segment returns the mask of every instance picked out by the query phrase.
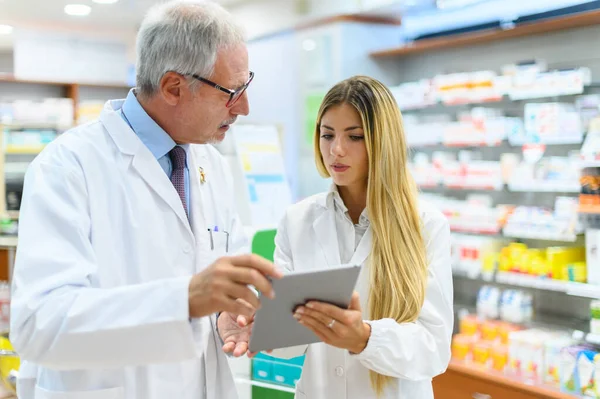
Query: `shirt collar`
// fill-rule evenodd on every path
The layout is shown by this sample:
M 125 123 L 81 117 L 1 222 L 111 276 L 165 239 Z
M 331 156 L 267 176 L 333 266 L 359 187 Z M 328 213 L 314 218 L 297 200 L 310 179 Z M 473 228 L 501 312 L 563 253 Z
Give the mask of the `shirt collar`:
M 177 145 L 167 132 L 162 129 L 147 113 L 143 108 L 137 99 L 133 88 L 129 93 L 122 107 L 122 113 L 132 129 L 157 160 L 166 155 Z M 184 143 L 183 147 L 189 155 L 189 145 Z
M 343 201 L 339 193 L 337 185 L 332 184 L 327 195 L 326 202 L 326 207 L 349 217 L 348 210 Z M 361 214 L 359 218 L 359 225 L 368 225 L 369 223 L 367 208 L 365 207 Z

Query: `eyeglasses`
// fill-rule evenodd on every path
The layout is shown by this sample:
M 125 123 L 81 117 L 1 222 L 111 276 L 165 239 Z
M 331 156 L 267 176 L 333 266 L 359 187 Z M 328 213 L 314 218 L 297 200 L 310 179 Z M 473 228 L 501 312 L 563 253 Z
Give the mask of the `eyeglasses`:
M 208 85 L 229 95 L 230 96 L 226 106 L 228 108 L 232 107 L 241 97 L 248 87 L 252 81 L 254 76 L 254 72 L 250 71 L 248 80 L 245 84 L 238 88 L 234 90 L 223 87 L 209 80 L 194 74 L 190 75 L 194 78 Z

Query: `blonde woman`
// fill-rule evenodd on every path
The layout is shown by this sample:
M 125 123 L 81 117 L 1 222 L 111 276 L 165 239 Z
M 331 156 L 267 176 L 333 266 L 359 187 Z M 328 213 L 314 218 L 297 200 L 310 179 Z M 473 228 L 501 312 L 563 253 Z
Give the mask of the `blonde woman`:
M 328 92 L 319 111 L 315 133 L 315 157 L 319 173 L 334 180 L 330 191 L 307 198 L 289 209 L 278 230 L 276 238 L 275 264 L 288 271 L 326 267 L 348 263 L 364 265 L 349 309 L 344 309 L 322 303 L 309 303 L 297 309 L 294 317 L 321 338 L 324 343 L 273 351 L 273 356 L 290 358 L 306 353 L 306 360 L 296 394 L 297 399 L 362 399 L 369 398 L 422 399 L 433 398 L 431 379 L 445 370 L 450 359 L 450 345 L 453 326 L 453 294 L 450 259 L 449 227 L 442 214 L 417 200 L 417 190 L 407 168 L 407 149 L 400 111 L 390 91 L 374 78 L 359 76 L 340 82 Z

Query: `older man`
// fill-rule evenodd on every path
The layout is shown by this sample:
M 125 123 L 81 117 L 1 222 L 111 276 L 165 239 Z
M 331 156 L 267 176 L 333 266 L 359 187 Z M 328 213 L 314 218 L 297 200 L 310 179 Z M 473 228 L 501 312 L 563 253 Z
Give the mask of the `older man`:
M 23 361 L 17 386 L 20 399 L 225 399 L 237 397 L 233 380 L 216 329 L 216 313 L 251 316 L 259 303 L 249 284 L 270 296 L 273 292 L 267 276 L 280 277 L 271 262 L 249 255 L 234 255 L 244 249 L 245 241 L 234 207 L 231 177 L 221 156 L 207 143 L 221 140 L 237 117 L 250 112 L 245 91 L 254 76 L 248 69 L 247 51 L 239 29 L 223 9 L 212 3 L 168 3 L 152 9 L 141 25 L 137 42 L 138 64 L 137 86 L 124 101 L 108 101 L 98 121 L 71 130 L 47 147 L 31 165 L 26 177 L 21 214 L 19 244 L 14 276 L 11 325 L 11 338 Z M 228 338 L 234 347 L 238 340 L 235 335 Z

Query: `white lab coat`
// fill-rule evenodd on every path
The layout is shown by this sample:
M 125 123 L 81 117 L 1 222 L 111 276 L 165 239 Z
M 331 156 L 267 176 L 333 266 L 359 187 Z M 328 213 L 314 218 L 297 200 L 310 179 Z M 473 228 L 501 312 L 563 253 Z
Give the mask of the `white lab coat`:
M 429 264 L 429 275 L 424 306 L 416 322 L 399 324 L 393 319 L 367 321 L 371 326 L 371 335 L 366 348 L 361 354 L 352 355 L 347 351 L 320 343 L 277 350 L 273 352 L 273 356 L 288 358 L 299 356 L 306 352 L 306 359 L 296 393 L 296 399 L 358 399 L 375 398 L 376 394 L 371 388 L 368 371 L 372 370 L 396 378 L 381 397 L 391 399 L 426 399 L 433 398 L 431 379 L 445 371 L 450 359 L 450 345 L 453 326 L 453 292 L 450 257 L 449 225 L 443 215 L 425 204 L 419 204 Z M 315 269 L 341 264 L 336 228 L 333 196 L 323 193 L 309 198 L 289 208 L 279 227 L 276 238 L 275 263 L 287 271 Z M 368 227 L 351 260 L 351 264 L 365 264 L 371 249 L 372 231 Z M 369 269 L 364 265 L 357 285 L 364 317 L 368 319 Z
M 223 399 L 238 398 L 226 356 L 221 351 L 221 342 L 215 331 L 215 316 L 189 320 L 188 289 L 190 278 L 225 253 L 226 237 L 223 231 L 230 232 L 229 252 L 242 251 L 246 243 L 240 222 L 234 210 L 232 184 L 224 159 L 210 145 L 191 145 L 188 153 L 192 225 L 188 221 L 176 190 L 152 154 L 118 114 L 122 101 L 107 102 L 99 120 L 71 130 L 49 145 L 30 166 L 25 180 L 11 309 L 11 340 L 23 360 L 18 385 L 20 399 Z M 222 230 L 213 236 L 215 249 L 211 250 L 208 228 L 217 225 Z M 207 182 L 200 184 L 199 166 L 206 172 Z

